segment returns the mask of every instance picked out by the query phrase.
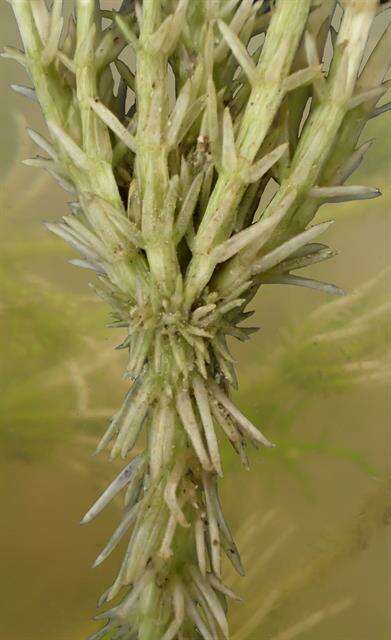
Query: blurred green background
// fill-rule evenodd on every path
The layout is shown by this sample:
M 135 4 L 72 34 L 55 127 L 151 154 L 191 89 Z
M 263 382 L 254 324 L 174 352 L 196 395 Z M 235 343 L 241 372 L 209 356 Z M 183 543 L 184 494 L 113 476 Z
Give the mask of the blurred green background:
M 390 279 L 387 272 L 359 296 L 348 296 L 343 306 L 334 305 L 322 294 L 289 287 L 265 287 L 255 302 L 255 322 L 262 327 L 250 344 L 234 344 L 241 384 L 238 402 L 278 445 L 276 451 L 251 453 L 251 473 L 245 471 L 225 444 L 223 494 L 226 512 L 238 537 L 249 576 L 239 580 L 227 566 L 227 579 L 246 600 L 232 609 L 232 626 L 235 640 L 289 639 L 297 636 L 306 640 L 385 640 L 391 637 L 390 543 L 391 503 L 383 479 L 390 475 L 389 312 Z M 1 499 L 0 556 L 0 637 L 9 640 L 82 640 L 95 626 L 89 619 L 95 609 L 97 597 L 110 584 L 122 550 L 93 572 L 89 567 L 116 523 L 116 504 L 89 528 L 79 527 L 80 518 L 116 469 L 104 458 L 90 457 L 105 423 L 119 403 L 126 388 L 121 376 L 124 358 L 112 349 L 122 336 L 106 328 L 109 313 L 88 288 L 89 276 L 66 262 L 72 253 L 41 226 L 41 221 L 58 219 L 66 210 L 66 197 L 48 177 L 20 163 L 34 154 L 25 131 L 26 124 L 44 132 L 39 109 L 8 89 L 11 82 L 27 83 L 23 72 L 13 62 L 1 61 L 0 303 L 0 415 Z M 390 259 L 390 121 L 385 117 L 370 122 L 363 139 L 377 138 L 353 182 L 381 187 L 383 199 L 322 209 L 318 219 L 338 218 L 327 239 L 341 254 L 311 272 L 353 293 L 385 269 Z M 0 44 L 16 44 L 17 36 L 9 5 L 0 7 Z

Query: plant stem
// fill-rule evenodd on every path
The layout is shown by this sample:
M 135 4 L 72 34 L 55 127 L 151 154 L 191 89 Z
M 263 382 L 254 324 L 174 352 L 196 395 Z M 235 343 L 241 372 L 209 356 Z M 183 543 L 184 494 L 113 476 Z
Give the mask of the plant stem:
M 324 197 L 374 197 L 376 189 L 335 184 L 342 162 L 357 163 L 355 140 L 383 91 L 381 83 L 387 68 L 376 51 L 360 78 L 365 90 L 371 76 L 375 84 L 363 107 L 357 107 L 356 81 L 377 0 L 343 0 L 344 14 L 327 79 L 319 65 L 336 4 L 329 0 L 321 5 L 313 0 L 277 0 L 273 3 L 221 0 L 206 2 L 149 0 L 142 3 L 124 1 L 119 11 L 101 12 L 99 0 L 75 0 L 76 17 L 69 22 L 65 39 L 60 0 L 54 0 L 49 11 L 45 0 L 11 0 L 26 52 L 14 55 L 29 71 L 35 89 L 18 87 L 19 93 L 39 99 L 53 144 L 35 132 L 34 139 L 49 156 L 28 161 L 49 171 L 72 195 L 71 212 L 46 227 L 67 241 L 82 256 L 77 265 L 97 273 L 96 293 L 112 307 L 112 325 L 127 331 L 120 348 L 130 352 L 125 375 L 130 382 L 128 392 L 97 447 L 97 454 L 110 446 L 110 457 L 129 457 L 144 429 L 146 450 L 134 456 L 82 519 L 90 522 L 120 491 L 126 490 L 122 520 L 95 562 L 100 565 L 132 527 L 124 560 L 114 583 L 99 600 L 104 605 L 125 591 L 123 600 L 100 616 L 108 623 L 91 638 L 101 640 L 114 628 L 126 640 L 173 640 L 178 637 L 229 638 L 225 596 L 234 597 L 221 581 L 222 550 L 240 574 L 244 574 L 238 550 L 222 511 L 217 482 L 223 471 L 216 432 L 222 431 L 247 468 L 246 444 L 273 448 L 268 438 L 240 412 L 229 397 L 229 387 L 237 387 L 235 365 L 226 340 L 230 335 L 246 341 L 255 328 L 241 325 L 248 315 L 245 310 L 261 283 L 295 284 L 338 294 L 339 288 L 289 273 L 332 256 L 332 250 L 312 241 L 329 225 L 323 224 L 305 230 Z M 136 56 L 136 78 L 119 55 L 126 40 Z M 267 34 L 258 61 L 247 47 L 262 28 Z M 279 187 L 260 220 L 261 200 L 273 178 Z M 134 107 L 127 109 L 128 87 L 136 94 Z M 312 98 L 310 115 L 302 128 L 307 99 Z M 121 77 L 117 86 L 110 66 L 114 61 Z M 341 134 L 345 149 L 338 146 Z
M 147 588 L 144 591 L 141 598 L 140 617 L 140 624 L 138 634 L 140 640 L 159 640 L 162 638 L 164 631 L 164 618 L 162 623 L 158 613 L 162 605 L 160 601 L 160 591 L 155 582 L 151 581 Z
M 262 144 L 284 96 L 283 83 L 289 72 L 299 41 L 304 29 L 312 0 L 292 0 L 288 2 L 279 2 L 273 15 L 258 65 L 257 74 L 258 78 L 251 92 L 237 138 L 238 156 L 251 164 Z M 246 188 L 236 170 L 227 174 L 223 171 L 219 177 L 196 235 L 193 256 L 186 275 L 185 286 L 186 305 L 190 307 L 210 278 L 216 265 L 209 255 L 211 249 L 230 236 L 234 227 L 236 208 Z
M 169 98 L 168 92 L 167 57 L 158 49 L 154 49 L 154 33 L 161 24 L 161 9 L 159 0 L 152 0 L 145 5 L 139 47 L 137 53 L 137 88 L 139 120 L 137 134 L 137 146 L 136 167 L 139 192 L 143 207 L 142 229 L 146 244 L 146 251 L 151 271 L 157 281 L 161 282 L 165 295 L 173 295 L 179 270 L 175 246 L 172 236 L 172 227 L 164 218 L 164 203 L 169 181 L 167 157 L 168 151 L 165 140 Z
M 353 94 L 358 71 L 367 40 L 370 27 L 376 11 L 376 0 L 365 2 L 353 0 L 348 2 L 336 45 L 338 53 L 334 58 L 327 83 L 326 98 L 314 110 L 303 132 L 293 159 L 288 177 L 283 181 L 273 200 L 265 212 L 265 217 L 274 215 L 290 195 L 294 194 L 293 202 L 273 239 L 274 245 L 305 228 L 314 212 L 310 207 L 308 216 L 304 216 L 300 208 L 308 199 L 308 192 L 317 182 L 336 141 L 342 123 L 349 110 L 349 102 Z M 251 269 L 251 265 L 259 254 L 259 245 L 255 241 L 223 267 L 214 284 L 223 293 L 247 278 Z M 269 245 L 263 250 L 268 251 Z

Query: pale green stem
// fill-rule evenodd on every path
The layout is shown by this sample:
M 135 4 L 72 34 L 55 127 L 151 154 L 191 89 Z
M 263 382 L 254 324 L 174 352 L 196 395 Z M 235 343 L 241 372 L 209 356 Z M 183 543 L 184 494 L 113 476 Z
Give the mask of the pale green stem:
M 31 11 L 31 3 L 27 0 L 13 0 L 12 5 L 23 43 L 29 72 L 32 78 L 36 92 L 40 102 L 45 118 L 49 119 L 62 126 L 71 100 L 71 94 L 58 80 L 58 76 L 52 66 L 46 67 L 42 64 L 42 58 L 43 46 L 36 28 Z
M 342 122 L 349 109 L 349 102 L 353 94 L 358 72 L 377 4 L 376 0 L 350 0 L 347 4 L 338 39 L 339 52 L 334 58 L 327 85 L 327 96 L 324 101 L 316 107 L 302 135 L 294 157 L 289 175 L 283 182 L 271 204 L 265 212 L 265 217 L 277 212 L 289 194 L 295 194 L 294 202 L 273 240 L 277 243 L 287 232 L 292 235 L 308 223 L 308 220 L 302 220 L 300 207 L 308 197 L 308 192 L 317 182 L 336 141 Z M 246 277 L 253 262 L 258 255 L 258 244 L 255 242 L 225 264 L 215 282 L 216 287 L 222 292 L 226 291 Z M 295 214 L 295 225 L 290 222 Z
M 289 72 L 298 44 L 306 23 L 311 3 L 310 0 L 292 0 L 288 2 L 280 0 L 274 13 L 258 65 L 258 79 L 251 93 L 240 127 L 236 142 L 239 161 L 243 159 L 248 163 L 252 162 L 261 146 L 284 96 L 283 84 Z M 209 255 L 212 248 L 230 236 L 235 223 L 235 212 L 246 187 L 236 170 L 229 173 L 223 171 L 219 177 L 196 236 L 193 257 L 186 276 L 185 302 L 189 308 L 212 276 L 215 264 Z
M 161 640 L 164 632 L 164 623 L 161 622 L 161 618 L 158 614 L 159 610 L 162 606 L 160 600 L 162 591 L 156 584 L 154 580 L 152 580 L 142 593 L 140 605 L 140 615 L 141 621 L 138 630 L 138 640 Z
M 95 0 L 77 0 L 77 46 L 75 56 L 75 63 L 78 103 L 81 115 L 82 127 L 83 147 L 88 157 L 90 166 L 88 176 L 91 182 L 90 191 L 109 202 L 122 214 L 123 206 L 112 167 L 112 150 L 109 133 L 107 128 L 91 108 L 90 101 L 96 98 L 98 81 L 95 54 L 97 27 L 96 13 L 98 8 Z M 124 257 L 119 256 L 108 269 L 114 281 L 133 292 L 136 286 L 136 277 L 147 284 L 146 266 L 140 256 L 135 252 L 130 256 Z
M 88 158 L 88 167 L 85 171 L 75 166 L 59 143 L 54 140 L 54 145 L 59 155 L 62 164 L 68 172 L 80 195 L 96 195 L 107 201 L 123 215 L 123 207 L 111 164 L 111 148 L 109 135 L 106 127 L 99 120 L 89 105 L 89 99 L 95 97 L 97 82 L 96 73 L 94 69 L 95 17 L 95 0 L 78 0 L 78 45 L 75 58 L 78 98 L 82 122 L 82 146 Z M 43 59 L 43 47 L 33 19 L 30 0 L 13 0 L 13 7 L 25 49 L 28 70 L 32 78 L 37 96 L 46 120 L 55 124 L 67 131 L 67 117 L 71 102 L 71 93 L 63 88 L 63 83 L 54 65 L 45 66 Z M 146 264 L 139 254 L 134 252 L 126 257 L 119 257 L 108 267 L 114 281 L 121 283 L 132 292 L 135 288 L 136 276 L 146 282 Z
M 161 12 L 160 1 L 151 0 L 143 5 L 143 19 L 140 37 L 140 46 L 137 52 L 137 64 L 136 83 L 138 114 L 136 172 L 142 204 L 142 230 L 146 245 L 146 251 L 151 271 L 163 289 L 163 293 L 169 296 L 173 293 L 179 269 L 172 229 L 162 215 L 164 200 L 167 192 L 169 179 L 167 158 L 168 150 L 164 140 L 166 123 L 168 118 L 168 99 L 167 56 L 152 48 L 154 33 L 161 23 Z

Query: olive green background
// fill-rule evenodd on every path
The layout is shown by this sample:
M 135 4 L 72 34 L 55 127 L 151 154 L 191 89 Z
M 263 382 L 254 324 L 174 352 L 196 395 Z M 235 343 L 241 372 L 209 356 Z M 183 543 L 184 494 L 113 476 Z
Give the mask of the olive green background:
M 35 154 L 24 131 L 26 124 L 44 132 L 39 109 L 8 89 L 11 82 L 27 83 L 24 72 L 14 62 L 3 60 L 0 67 L 0 169 L 1 244 L 0 263 L 0 449 L 1 464 L 0 487 L 1 514 L 0 537 L 0 637 L 10 640 L 81 640 L 96 627 L 91 621 L 97 598 L 113 579 L 122 552 L 118 550 L 106 564 L 92 571 L 91 564 L 116 523 L 118 505 L 112 506 L 95 524 L 80 528 L 78 521 L 99 492 L 115 473 L 115 465 L 89 455 L 110 414 L 118 405 L 127 385 L 120 379 L 125 357 L 111 349 L 122 337 L 107 328 L 108 312 L 88 288 L 89 276 L 65 262 L 73 256 L 63 244 L 46 232 L 40 221 L 56 219 L 65 212 L 66 197 L 49 178 L 19 162 Z M 390 397 L 387 382 L 307 388 L 299 405 L 292 404 L 285 380 L 275 376 L 275 397 L 282 401 L 278 412 L 268 411 L 259 372 L 266 360 L 272 365 L 279 346 L 305 322 L 311 310 L 327 301 L 323 294 L 286 287 L 265 287 L 254 306 L 261 330 L 249 344 L 233 346 L 241 382 L 239 403 L 279 446 L 274 452 L 251 453 L 251 472 L 244 471 L 227 446 L 223 450 L 225 478 L 222 484 L 226 512 L 239 539 L 249 576 L 241 580 L 228 571 L 228 579 L 247 601 L 232 608 L 233 638 L 245 638 L 243 628 L 274 589 L 289 583 L 289 575 L 297 582 L 320 551 L 335 557 L 314 579 L 294 590 L 283 606 L 267 617 L 263 626 L 246 636 L 252 640 L 272 638 L 274 634 L 330 604 L 351 597 L 351 607 L 301 635 L 304 640 L 385 640 L 391 636 L 389 528 L 382 526 L 358 552 L 335 553 L 347 533 L 359 523 L 361 506 L 390 472 Z M 371 122 L 363 139 L 377 138 L 353 182 L 381 187 L 382 199 L 321 209 L 319 220 L 335 215 L 337 222 L 326 239 L 341 254 L 311 272 L 350 291 L 380 272 L 390 261 L 390 120 L 386 117 Z M 15 44 L 18 40 L 9 4 L 0 4 L 0 44 Z M 268 561 L 266 551 L 285 531 L 287 538 Z M 386 277 L 376 293 L 383 301 L 390 295 Z M 381 351 L 388 349 L 383 328 L 375 336 Z M 286 415 L 292 430 L 287 431 L 280 417 Z M 344 349 L 344 345 L 331 344 L 330 349 Z M 316 364 L 322 377 L 322 360 Z

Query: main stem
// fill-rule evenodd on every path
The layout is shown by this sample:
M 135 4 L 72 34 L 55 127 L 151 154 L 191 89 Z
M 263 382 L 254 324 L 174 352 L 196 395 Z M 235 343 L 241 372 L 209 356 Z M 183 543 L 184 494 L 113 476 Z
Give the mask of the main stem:
M 297 72 L 314 83 L 312 111 L 301 133 L 293 159 L 281 169 L 260 169 L 266 158 L 261 152 L 281 133 L 277 120 L 284 116 L 298 73 L 289 78 L 308 41 L 301 42 L 304 30 L 317 12 L 313 0 L 278 0 L 273 9 L 262 52 L 256 68 L 246 51 L 260 3 L 206 3 L 166 2 L 123 3 L 120 15 L 113 11 L 111 27 L 103 30 L 98 0 L 76 0 L 77 22 L 69 59 L 63 50 L 49 54 L 53 36 L 61 35 L 57 0 L 50 13 L 51 35 L 46 36 L 49 14 L 44 0 L 12 0 L 24 45 L 23 61 L 29 72 L 53 138 L 53 149 L 47 141 L 42 145 L 53 160 L 36 161 L 53 172 L 78 198 L 60 223 L 48 225 L 83 256 L 78 265 L 96 271 L 100 282 L 98 292 L 113 308 L 114 326 L 127 328 L 128 334 L 120 347 L 130 350 L 126 376 L 132 382 L 119 411 L 114 415 L 97 449 L 98 453 L 110 445 L 111 457 L 128 458 L 144 428 L 147 440 L 145 450 L 131 459 L 82 520 L 90 522 L 120 492 L 125 490 L 123 518 L 94 564 L 101 564 L 131 529 L 129 544 L 116 580 L 100 599 L 100 605 L 114 600 L 126 586 L 124 599 L 100 616 L 108 624 L 92 637 L 99 640 L 119 626 L 119 636 L 141 640 L 228 637 L 225 597 L 236 597 L 221 581 L 221 549 L 239 572 L 243 573 L 240 558 L 220 505 L 217 479 L 223 474 L 216 430 L 223 432 L 247 467 L 246 444 L 272 446 L 268 439 L 232 404 L 228 387 L 236 385 L 234 361 L 226 344 L 227 335 L 246 340 L 254 328 L 238 326 L 248 315 L 245 309 L 263 278 L 282 283 L 309 280 L 290 275 L 290 271 L 328 256 L 330 252 L 307 242 L 321 231 L 316 227 L 285 241 L 308 225 L 316 209 L 312 198 L 326 191 L 312 188 L 333 174 L 335 144 L 347 118 L 369 29 L 376 11 L 377 0 L 344 0 L 343 18 L 327 80 L 319 76 L 316 64 Z M 130 70 L 124 72 L 136 94 L 137 130 L 135 141 L 126 105 L 127 84 L 122 76 L 117 96 L 109 66 L 123 44 L 116 42 L 113 59 L 108 51 L 117 39 L 118 28 L 134 48 L 137 60 L 136 84 Z M 224 77 L 235 79 L 235 57 L 250 79 L 251 89 L 242 84 L 248 102 L 240 114 L 241 97 L 214 83 L 222 73 L 221 47 L 214 48 L 219 27 L 233 54 Z M 273 174 L 279 176 L 279 189 L 261 220 L 252 224 L 253 205 Z M 175 108 L 169 113 L 169 75 L 184 53 L 182 64 L 178 65 Z M 117 164 L 111 147 L 118 149 L 115 135 L 127 152 Z M 259 231 L 278 219 L 273 234 L 260 238 Z M 234 17 L 230 23 L 219 20 L 228 7 Z M 207 115 L 202 113 L 206 87 L 208 92 Z M 99 63 L 104 51 L 108 54 L 106 69 Z M 139 38 L 129 27 L 138 20 Z M 64 75 L 63 64 L 73 75 Z
M 146 253 L 152 274 L 161 285 L 165 295 L 172 295 L 179 272 L 179 267 L 171 230 L 162 217 L 163 207 L 169 184 L 168 163 L 168 150 L 165 141 L 169 99 L 168 92 L 168 57 L 154 47 L 153 35 L 161 23 L 161 4 L 159 0 L 151 0 L 143 6 L 143 18 L 137 55 L 136 89 L 137 93 L 138 117 L 136 165 L 136 175 L 140 199 L 142 203 L 142 230 L 146 245 Z
M 141 597 L 141 604 L 140 608 L 141 620 L 138 633 L 139 637 L 139 640 L 159 640 L 162 638 L 164 631 L 164 624 L 158 614 L 159 610 L 162 606 L 161 599 L 161 589 L 159 589 L 155 582 L 151 582 L 145 589 Z

